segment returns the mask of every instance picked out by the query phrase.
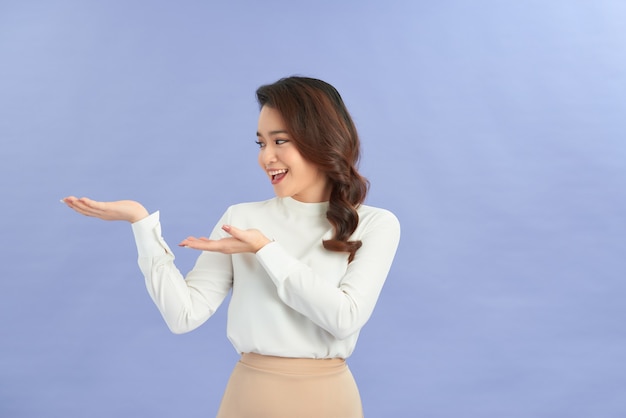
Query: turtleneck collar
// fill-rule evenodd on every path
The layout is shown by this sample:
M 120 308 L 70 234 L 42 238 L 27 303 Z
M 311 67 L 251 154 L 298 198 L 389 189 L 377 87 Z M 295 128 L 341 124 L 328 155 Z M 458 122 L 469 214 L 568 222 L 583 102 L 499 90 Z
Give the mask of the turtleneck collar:
M 324 202 L 308 203 L 299 201 L 290 197 L 285 197 L 283 198 L 277 198 L 281 204 L 285 206 L 289 211 L 293 211 L 304 214 L 312 216 L 316 216 L 325 215 L 328 209 L 329 205 L 328 201 Z

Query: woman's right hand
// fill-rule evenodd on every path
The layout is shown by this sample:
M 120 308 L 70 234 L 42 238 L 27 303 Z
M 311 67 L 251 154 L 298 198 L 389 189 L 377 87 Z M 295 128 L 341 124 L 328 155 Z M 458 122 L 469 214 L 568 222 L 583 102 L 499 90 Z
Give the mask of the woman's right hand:
M 133 223 L 138 221 L 148 216 L 148 211 L 138 202 L 129 200 L 125 200 L 109 202 L 103 202 L 95 201 L 85 197 L 77 198 L 72 195 L 61 200 L 66 204 L 77 212 L 86 216 L 95 217 L 104 220 L 118 220 L 127 221 Z

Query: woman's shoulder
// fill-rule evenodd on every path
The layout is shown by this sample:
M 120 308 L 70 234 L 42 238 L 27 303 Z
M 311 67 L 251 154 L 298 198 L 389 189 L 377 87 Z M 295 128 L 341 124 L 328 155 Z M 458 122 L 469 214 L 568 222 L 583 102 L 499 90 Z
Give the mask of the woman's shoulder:
M 276 204 L 276 198 L 272 198 L 266 200 L 260 201 L 244 202 L 233 204 L 228 207 L 228 211 L 235 212 L 242 212 L 255 211 L 264 208 L 270 207 Z
M 390 226 L 399 226 L 399 221 L 394 213 L 387 209 L 366 205 L 363 204 L 358 207 L 357 211 L 359 215 L 360 222 L 363 222 L 372 223 L 370 222 L 387 224 Z

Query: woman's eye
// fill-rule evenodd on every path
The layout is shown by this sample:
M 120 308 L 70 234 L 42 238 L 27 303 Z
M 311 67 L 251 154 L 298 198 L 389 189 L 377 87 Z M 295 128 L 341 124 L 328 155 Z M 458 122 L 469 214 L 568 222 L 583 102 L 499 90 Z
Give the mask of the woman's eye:
M 274 141 L 276 145 L 281 145 L 290 141 L 283 139 L 278 139 Z
M 265 145 L 265 143 L 261 141 L 255 141 L 255 143 L 260 147 L 258 148 L 263 148 Z

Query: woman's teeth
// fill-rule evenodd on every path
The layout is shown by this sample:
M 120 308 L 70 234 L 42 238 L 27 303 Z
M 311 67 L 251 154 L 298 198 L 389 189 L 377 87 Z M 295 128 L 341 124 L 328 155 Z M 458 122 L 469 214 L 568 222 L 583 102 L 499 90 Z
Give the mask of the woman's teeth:
M 278 175 L 286 173 L 289 170 L 285 169 L 281 169 L 277 170 L 269 170 L 268 173 L 272 178 L 273 179 L 275 179 Z

